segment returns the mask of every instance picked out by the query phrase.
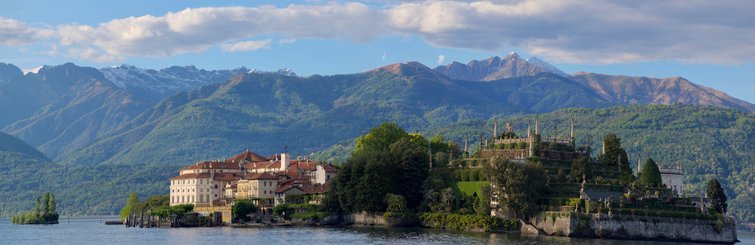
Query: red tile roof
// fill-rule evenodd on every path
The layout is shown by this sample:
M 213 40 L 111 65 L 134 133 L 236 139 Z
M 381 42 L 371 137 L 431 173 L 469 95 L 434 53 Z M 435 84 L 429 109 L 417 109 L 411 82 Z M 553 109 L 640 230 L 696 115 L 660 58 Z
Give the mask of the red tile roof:
M 311 186 L 313 185 L 307 186 L 304 189 L 305 194 L 323 194 L 328 192 L 330 188 L 330 185 L 326 184 L 327 185 L 317 185 Z
M 266 179 L 278 179 L 278 177 L 270 173 L 266 172 L 262 173 L 251 174 L 247 176 L 247 179 L 253 180 Z
M 216 162 L 206 161 L 204 162 L 199 162 L 189 166 L 182 168 L 181 170 L 203 169 L 238 169 L 240 168 L 238 163 L 230 162 Z
M 198 179 L 202 178 L 203 179 L 209 179 L 210 177 L 210 173 L 188 173 L 190 174 L 185 174 L 170 178 L 170 180 L 174 180 L 191 179 Z
M 292 185 L 288 186 L 282 186 L 276 189 L 275 192 L 276 194 L 281 193 L 287 192 L 289 190 L 293 188 L 297 188 L 303 192 L 305 191 L 301 188 L 295 185 Z
M 227 161 L 232 162 L 262 162 L 269 161 L 269 159 L 251 151 L 247 150 L 243 152 L 228 159 L 227 160 Z

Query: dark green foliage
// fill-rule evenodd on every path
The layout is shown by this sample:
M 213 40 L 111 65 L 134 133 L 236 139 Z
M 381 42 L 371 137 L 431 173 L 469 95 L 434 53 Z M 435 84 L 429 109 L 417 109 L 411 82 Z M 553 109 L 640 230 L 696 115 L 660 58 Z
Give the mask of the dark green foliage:
M 190 204 L 179 204 L 181 205 L 168 206 L 164 206 L 154 207 L 148 212 L 152 214 L 159 217 L 166 218 L 170 217 L 174 215 L 179 216 L 183 215 L 186 213 L 193 211 L 194 205 Z
M 720 183 L 719 183 L 717 179 L 713 178 L 708 181 L 707 190 L 706 192 L 707 196 L 710 200 L 711 205 L 713 209 L 715 209 L 719 213 L 726 213 L 728 207 L 727 202 L 727 198 Z
M 232 211 L 234 218 L 234 220 L 249 221 L 250 217 L 248 217 L 248 215 L 256 212 L 257 211 L 257 207 L 250 201 L 252 200 L 243 199 L 239 199 L 241 200 L 236 200 L 232 207 Z
M 572 181 L 580 183 L 584 180 L 588 180 L 592 178 L 592 172 L 588 157 L 580 157 L 573 160 L 570 173 Z
M 338 205 L 327 207 L 332 211 L 358 212 L 362 211 L 373 212 L 385 212 L 386 204 L 383 199 L 390 193 L 406 197 L 406 207 L 409 211 L 417 208 L 422 201 L 422 187 L 428 174 L 429 161 L 427 153 L 427 140 L 421 136 L 406 134 L 403 129 L 394 127 L 396 125 L 387 123 L 373 129 L 359 140 L 360 150 L 355 152 L 352 158 L 348 160 L 340 170 L 328 195 L 328 199 L 338 199 Z
M 537 200 L 541 198 L 545 190 L 545 179 L 544 170 L 541 163 L 529 160 L 523 165 L 513 163 L 507 160 L 496 160 L 491 166 L 485 166 L 485 171 L 488 175 L 491 185 L 495 187 L 494 191 L 499 193 L 499 203 L 509 208 L 514 211 L 517 217 L 522 218 L 526 218 L 533 214 L 537 211 Z
M 458 214 L 436 213 L 422 213 L 419 217 L 423 226 L 428 227 L 452 230 L 469 231 L 517 231 L 520 225 L 519 221 L 514 219 L 510 220 L 505 220 L 487 215 L 473 214 L 468 215 Z
M 152 210 L 152 209 L 164 206 L 169 206 L 170 202 L 169 197 L 169 195 L 152 195 L 154 196 L 150 196 L 143 202 L 147 210 Z
M 655 187 L 659 187 L 662 185 L 662 181 L 660 173 L 659 168 L 653 159 L 649 158 L 643 164 L 641 173 L 638 182 L 639 185 L 644 186 Z

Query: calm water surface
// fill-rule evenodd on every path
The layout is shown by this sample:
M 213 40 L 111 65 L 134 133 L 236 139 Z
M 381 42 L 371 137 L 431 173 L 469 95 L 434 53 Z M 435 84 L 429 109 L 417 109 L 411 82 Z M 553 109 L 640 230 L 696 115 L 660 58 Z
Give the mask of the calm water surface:
M 409 228 L 405 229 L 387 228 L 331 228 L 289 227 L 267 228 L 210 228 L 150 229 L 128 228 L 124 226 L 105 226 L 102 221 L 112 218 L 92 218 L 62 219 L 59 225 L 12 225 L 8 219 L 0 219 L 0 244 L 148 244 L 617 244 L 626 245 L 649 244 L 691 244 L 681 243 L 584 239 L 538 236 L 523 236 L 515 234 L 500 234 L 451 232 L 428 229 Z M 738 244 L 755 244 L 755 234 L 742 232 L 738 235 L 743 242 Z

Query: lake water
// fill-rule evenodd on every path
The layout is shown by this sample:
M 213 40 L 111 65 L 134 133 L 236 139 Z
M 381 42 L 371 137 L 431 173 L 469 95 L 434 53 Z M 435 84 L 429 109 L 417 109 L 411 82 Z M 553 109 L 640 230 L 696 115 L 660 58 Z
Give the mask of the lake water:
M 133 228 L 118 225 L 108 226 L 103 224 L 104 220 L 114 218 L 80 218 L 76 219 L 61 219 L 59 225 L 12 225 L 8 219 L 0 219 L 0 244 L 134 244 L 311 244 L 476 244 L 618 244 L 625 245 L 648 244 L 691 244 L 648 241 L 632 241 L 566 238 L 541 236 L 523 236 L 516 234 L 501 234 L 454 232 L 415 228 L 336 228 L 302 227 L 250 228 L 182 228 L 178 229 L 158 228 L 147 229 Z M 738 234 L 743 244 L 755 244 L 755 234 L 742 232 Z

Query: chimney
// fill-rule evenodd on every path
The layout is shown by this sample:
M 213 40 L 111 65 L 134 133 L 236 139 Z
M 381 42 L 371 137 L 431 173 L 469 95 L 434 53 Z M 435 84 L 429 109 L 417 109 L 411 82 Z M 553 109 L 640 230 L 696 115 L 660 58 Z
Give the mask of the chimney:
M 289 159 L 288 154 L 284 152 L 280 155 L 281 157 L 280 163 L 281 163 L 280 167 L 280 171 L 286 171 L 289 165 Z

